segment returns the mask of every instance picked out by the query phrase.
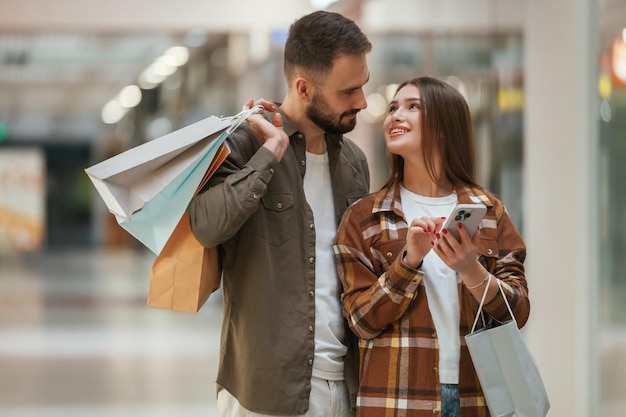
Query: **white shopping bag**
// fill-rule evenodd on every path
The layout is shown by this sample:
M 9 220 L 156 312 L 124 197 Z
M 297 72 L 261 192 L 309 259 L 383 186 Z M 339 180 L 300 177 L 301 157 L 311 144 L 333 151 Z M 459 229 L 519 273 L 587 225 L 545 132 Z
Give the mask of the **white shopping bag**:
M 513 319 L 497 327 L 485 328 L 474 331 L 479 315 L 480 317 L 491 276 L 482 299 L 470 334 L 466 335 L 465 339 L 484 394 L 491 417 L 545 417 L 550 407 L 548 396 L 540 374 L 533 357 L 526 345 L 522 335 L 518 327 L 500 281 L 498 281 L 499 289 Z
M 110 212 L 116 216 L 119 224 L 158 256 L 185 211 L 211 163 L 229 134 L 253 113 L 260 111 L 258 106 L 231 117 L 221 118 L 213 116 L 128 150 L 90 167 L 85 170 Z

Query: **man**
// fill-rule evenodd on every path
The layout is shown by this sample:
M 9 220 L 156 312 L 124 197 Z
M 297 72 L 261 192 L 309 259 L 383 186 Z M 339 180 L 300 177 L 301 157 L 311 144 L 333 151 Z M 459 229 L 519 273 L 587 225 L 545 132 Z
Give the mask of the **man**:
M 371 50 L 371 44 L 355 23 L 336 13 L 319 10 L 292 23 L 285 48 L 284 68 L 289 91 L 278 108 L 266 100 L 257 101 L 268 110 L 275 111 L 270 122 L 260 115 L 253 116 L 228 138 L 231 154 L 198 196 L 190 202 L 189 213 L 192 231 L 199 241 L 207 247 L 219 245 L 223 269 L 224 316 L 218 377 L 218 406 L 222 416 L 300 415 L 325 417 L 353 415 L 357 379 L 358 353 L 351 346 L 354 337 L 347 328 L 341 312 L 339 297 L 341 285 L 337 276 L 332 243 L 341 216 L 350 204 L 369 192 L 369 173 L 364 152 L 342 135 L 354 129 L 357 113 L 366 107 L 363 87 L 369 78 L 366 56 Z M 254 105 L 251 99 L 245 107 Z

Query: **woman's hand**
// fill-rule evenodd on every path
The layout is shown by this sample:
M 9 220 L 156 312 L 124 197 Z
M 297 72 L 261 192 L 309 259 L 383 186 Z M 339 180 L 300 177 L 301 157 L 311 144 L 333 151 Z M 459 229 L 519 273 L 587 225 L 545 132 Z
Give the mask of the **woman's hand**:
M 249 116 L 247 120 L 255 136 L 262 142 L 264 146 L 274 153 L 279 161 L 282 159 L 289 145 L 289 139 L 287 135 L 284 131 L 282 118 L 279 113 L 274 113 L 271 123 L 258 113 Z M 266 111 L 275 111 L 277 107 L 271 102 L 264 99 L 253 100 L 249 99 L 243 106 L 243 111 L 258 105 L 262 106 Z
M 424 216 L 418 219 L 414 219 L 409 226 L 406 239 L 406 254 L 405 263 L 412 267 L 418 267 L 421 263 L 424 257 L 432 247 L 432 244 L 435 239 L 435 234 L 443 222 L 444 218 L 432 218 Z
M 460 224 L 457 226 L 459 234 L 459 241 L 447 229 L 443 229 L 437 235 L 438 239 L 433 244 L 433 249 L 444 263 L 459 274 L 467 286 L 472 286 L 484 278 L 487 274 L 485 270 L 478 260 L 477 252 L 477 248 L 480 237 L 480 229 L 477 229 L 471 238 L 466 229 Z

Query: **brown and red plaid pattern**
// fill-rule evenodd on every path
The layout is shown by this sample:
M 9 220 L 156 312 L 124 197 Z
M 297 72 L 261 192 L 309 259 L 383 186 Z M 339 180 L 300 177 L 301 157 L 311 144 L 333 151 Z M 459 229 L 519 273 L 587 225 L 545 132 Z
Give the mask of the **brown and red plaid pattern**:
M 335 241 L 335 250 L 339 274 L 344 288 L 342 299 L 344 313 L 352 330 L 360 337 L 360 384 L 357 406 L 357 417 L 418 417 L 438 415 L 441 408 L 438 372 L 438 339 L 427 301 L 422 272 L 408 267 L 401 261 L 408 226 L 402 211 L 398 183 L 368 196 L 351 206 L 345 214 Z M 481 263 L 496 277 L 501 279 L 519 325 L 523 326 L 527 320 L 530 308 L 523 264 L 526 252 L 524 243 L 502 204 L 496 197 L 484 190 L 460 187 L 456 190 L 459 203 L 481 202 L 489 207 L 481 226 L 481 238 L 478 249 Z M 471 327 L 477 307 L 475 299 L 463 285 L 459 283 L 461 357 L 459 367 L 459 385 L 462 417 L 481 417 L 489 415 L 481 389 L 464 340 Z M 483 308 L 490 316 L 501 321 L 508 320 L 508 313 L 501 297 L 496 297 Z

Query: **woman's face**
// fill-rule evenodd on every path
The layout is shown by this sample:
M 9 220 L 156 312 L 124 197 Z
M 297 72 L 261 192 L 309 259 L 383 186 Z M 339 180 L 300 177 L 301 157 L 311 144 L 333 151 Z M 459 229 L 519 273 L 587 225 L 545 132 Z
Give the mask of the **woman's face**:
M 388 109 L 388 113 L 383 124 L 384 135 L 388 151 L 394 154 L 399 155 L 406 159 L 422 158 L 421 153 L 421 110 L 422 106 L 420 92 L 417 86 L 409 84 L 400 89 L 389 104 Z

